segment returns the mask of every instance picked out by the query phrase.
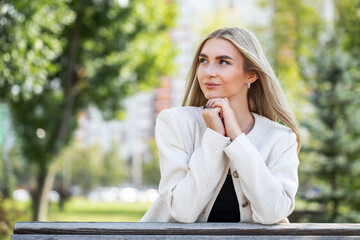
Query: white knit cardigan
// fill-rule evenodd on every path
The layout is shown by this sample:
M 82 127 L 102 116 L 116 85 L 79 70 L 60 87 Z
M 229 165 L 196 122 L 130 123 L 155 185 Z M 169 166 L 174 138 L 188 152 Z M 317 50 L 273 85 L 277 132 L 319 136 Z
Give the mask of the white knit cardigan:
M 143 222 L 180 222 L 184 223 L 201 222 L 206 222 L 215 201 L 222 187 L 230 168 L 235 189 L 239 204 L 241 222 L 252 222 L 266 224 L 272 224 L 283 220 L 292 212 L 295 206 L 295 197 L 298 186 L 298 176 L 297 172 L 299 163 L 297 152 L 296 134 L 290 129 L 255 113 L 251 113 L 256 120 L 253 128 L 246 136 L 243 132 L 233 141 L 207 127 L 201 113 L 203 107 L 178 107 L 164 110 L 159 115 L 156 122 L 155 135 L 159 153 L 160 162 L 161 180 L 159 186 L 159 196 L 141 220 Z

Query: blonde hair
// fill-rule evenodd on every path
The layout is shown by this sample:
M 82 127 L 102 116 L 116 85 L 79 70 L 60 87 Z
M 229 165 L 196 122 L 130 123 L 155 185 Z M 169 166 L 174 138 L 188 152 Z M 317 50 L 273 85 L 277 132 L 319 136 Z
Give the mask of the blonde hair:
M 244 58 L 244 71 L 249 72 L 255 72 L 258 78 L 251 86 L 248 92 L 248 102 L 249 110 L 265 117 L 273 121 L 279 121 L 291 128 L 296 135 L 298 144 L 298 153 L 300 149 L 300 140 L 299 125 L 295 118 L 293 113 L 290 109 L 282 89 L 273 71 L 264 54 L 260 44 L 255 36 L 248 30 L 241 28 L 221 28 L 208 35 L 200 44 L 195 54 L 191 68 L 188 77 L 186 90 L 182 105 L 199 106 L 204 105 L 207 101 L 200 87 L 197 77 L 197 71 L 199 64 L 198 58 L 205 43 L 208 39 L 215 38 L 219 38 L 227 40 L 233 44 L 237 48 Z

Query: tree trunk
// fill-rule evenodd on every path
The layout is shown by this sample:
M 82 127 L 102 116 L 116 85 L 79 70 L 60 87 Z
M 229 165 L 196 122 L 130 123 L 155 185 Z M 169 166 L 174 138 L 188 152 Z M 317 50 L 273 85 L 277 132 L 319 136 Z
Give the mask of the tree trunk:
M 49 168 L 45 170 L 42 174 L 42 176 L 39 180 L 38 185 L 43 187 L 41 187 L 38 191 L 37 198 L 35 215 L 33 220 L 38 221 L 46 221 L 46 219 L 48 208 L 49 198 L 49 194 L 53 186 L 57 170 L 58 162 L 59 161 L 55 160 L 53 161 L 52 161 Z
M 45 177 L 46 179 L 47 172 L 48 170 L 43 166 L 39 166 L 39 171 L 37 179 L 37 188 L 33 190 L 31 195 L 32 195 L 33 214 L 32 219 L 34 221 L 40 221 L 39 211 L 40 205 L 41 193 L 43 192 L 44 182 Z
M 69 129 L 69 124 L 73 111 L 73 107 L 76 94 L 75 83 L 76 85 L 76 65 L 78 57 L 78 52 L 80 41 L 80 33 L 81 25 L 79 14 L 75 21 L 73 28 L 70 32 L 68 43 L 69 43 L 68 50 L 68 63 L 64 66 L 63 77 L 63 89 L 65 98 L 64 101 L 64 106 L 62 115 L 58 125 L 58 129 L 54 137 L 56 139 L 52 153 L 53 157 L 46 172 L 44 172 L 45 176 L 38 183 L 41 188 L 39 188 L 38 199 L 36 203 L 34 220 L 39 221 L 45 221 L 49 202 L 48 196 L 54 184 L 56 174 L 58 169 L 59 159 L 56 157 L 61 150 L 65 143 L 65 140 L 70 133 Z

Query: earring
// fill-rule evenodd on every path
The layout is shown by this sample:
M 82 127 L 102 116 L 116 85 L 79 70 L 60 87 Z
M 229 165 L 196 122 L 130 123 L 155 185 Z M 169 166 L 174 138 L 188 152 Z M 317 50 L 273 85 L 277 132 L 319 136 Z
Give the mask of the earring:
M 252 83 L 248 82 L 248 89 L 250 89 L 251 84 Z

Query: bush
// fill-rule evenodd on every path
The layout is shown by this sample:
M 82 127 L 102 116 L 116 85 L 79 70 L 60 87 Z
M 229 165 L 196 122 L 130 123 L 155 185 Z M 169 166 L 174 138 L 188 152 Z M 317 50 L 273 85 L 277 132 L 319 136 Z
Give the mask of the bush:
M 7 208 L 1 193 L 0 194 L 0 240 L 10 239 L 9 238 L 9 237 L 12 232 L 13 227 L 15 224 L 16 220 L 15 220 L 20 214 L 18 210 L 13 207 Z

